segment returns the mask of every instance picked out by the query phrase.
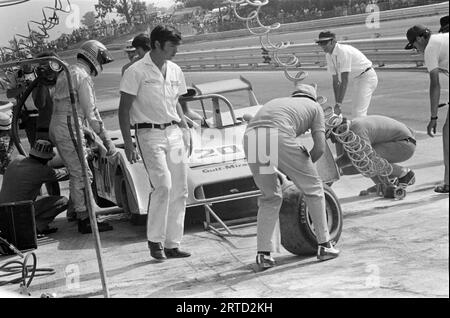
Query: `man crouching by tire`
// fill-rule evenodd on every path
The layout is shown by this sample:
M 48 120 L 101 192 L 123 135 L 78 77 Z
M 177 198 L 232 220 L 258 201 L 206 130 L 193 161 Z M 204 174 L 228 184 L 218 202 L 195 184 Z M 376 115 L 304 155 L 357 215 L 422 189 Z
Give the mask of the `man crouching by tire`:
M 296 84 L 296 90 L 291 97 L 277 98 L 266 103 L 250 121 L 244 136 L 244 148 L 250 169 L 256 184 L 263 195 L 258 199 L 257 232 L 257 252 L 256 263 L 261 271 L 274 266 L 276 261 L 270 255 L 273 250 L 272 238 L 278 218 L 283 199 L 281 187 L 276 169 L 287 175 L 302 192 L 314 225 L 318 243 L 317 259 L 324 260 L 335 258 L 339 255 L 339 251 L 331 243 L 327 224 L 325 198 L 322 182 L 314 164 L 322 155 L 325 150 L 325 127 L 323 109 L 317 101 L 316 86 L 304 84 Z M 306 148 L 298 143 L 296 137 L 311 129 L 314 146 L 309 154 Z

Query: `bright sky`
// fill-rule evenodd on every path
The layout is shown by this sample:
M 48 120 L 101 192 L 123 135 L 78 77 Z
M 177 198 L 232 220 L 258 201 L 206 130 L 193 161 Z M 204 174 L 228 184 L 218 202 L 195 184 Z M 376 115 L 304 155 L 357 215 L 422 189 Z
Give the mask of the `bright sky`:
M 24 3 L 6 7 L 0 7 L 0 47 L 9 46 L 8 41 L 16 34 L 29 35 L 27 23 L 33 20 L 39 22 L 43 21 L 43 16 L 42 9 L 47 6 L 54 7 L 56 0 L 32 0 Z M 47 32 L 50 34 L 50 39 L 58 38 L 63 33 L 71 33 L 73 29 L 78 27 L 81 19 L 86 12 L 91 11 L 95 11 L 93 6 L 99 2 L 95 0 L 69 0 L 72 7 L 72 13 L 59 12 L 58 15 L 60 19 L 59 24 Z M 175 0 L 145 0 L 146 3 L 153 3 L 157 7 L 164 7 L 168 8 L 174 4 Z M 68 6 L 68 0 L 58 0 L 62 5 L 64 9 Z M 37 24 L 30 23 L 31 28 L 39 31 Z M 53 14 L 52 10 L 46 10 L 47 18 Z

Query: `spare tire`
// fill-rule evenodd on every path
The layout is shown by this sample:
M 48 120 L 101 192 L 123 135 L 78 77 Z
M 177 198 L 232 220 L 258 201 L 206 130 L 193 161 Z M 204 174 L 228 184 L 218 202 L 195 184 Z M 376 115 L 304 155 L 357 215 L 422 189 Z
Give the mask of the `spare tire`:
M 290 181 L 284 180 L 282 185 L 283 191 L 283 201 L 279 217 L 280 221 L 281 243 L 284 248 L 290 252 L 297 255 L 311 255 L 317 252 L 318 243 L 314 231 L 314 227 L 308 212 L 308 209 L 303 199 L 303 193 Z M 328 185 L 324 184 L 324 189 L 326 204 L 326 212 L 330 237 L 333 242 L 338 242 L 342 231 L 343 221 L 342 210 L 337 197 L 332 189 Z

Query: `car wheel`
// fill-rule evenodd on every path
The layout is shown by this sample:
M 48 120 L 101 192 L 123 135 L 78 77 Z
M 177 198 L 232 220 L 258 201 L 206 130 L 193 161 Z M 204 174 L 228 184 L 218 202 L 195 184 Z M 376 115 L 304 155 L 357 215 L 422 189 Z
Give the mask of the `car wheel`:
M 313 224 L 302 194 L 293 183 L 291 183 L 283 187 L 283 202 L 280 211 L 280 221 L 281 243 L 284 248 L 290 252 L 297 255 L 309 255 L 317 253 L 318 244 Z M 326 214 L 330 238 L 334 243 L 338 242 L 342 231 L 343 221 L 342 210 L 338 199 L 333 190 L 324 183 L 324 189 L 326 205 Z
M 130 222 L 134 225 L 145 225 L 147 220 L 147 215 L 142 215 L 131 212 L 130 203 L 132 199 L 130 190 L 126 178 L 121 174 L 117 176 L 118 193 L 116 193 L 117 200 L 122 208 L 125 214 L 128 214 L 130 217 Z

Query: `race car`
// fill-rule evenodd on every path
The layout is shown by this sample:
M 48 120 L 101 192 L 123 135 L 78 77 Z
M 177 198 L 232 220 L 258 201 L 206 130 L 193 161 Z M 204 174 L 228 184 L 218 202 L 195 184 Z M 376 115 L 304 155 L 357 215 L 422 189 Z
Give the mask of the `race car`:
M 188 190 L 187 207 L 203 206 L 209 211 L 207 229 L 216 229 L 209 226 L 209 214 L 225 226 L 211 208 L 211 204 L 257 197 L 260 193 L 254 182 L 243 151 L 242 140 L 248 121 L 261 107 L 248 80 L 241 76 L 240 78 L 193 85 L 180 101 L 187 104 L 190 110 L 196 110 L 201 120 L 195 122 L 186 116 L 191 131 L 193 148 L 188 165 Z M 151 186 L 142 160 L 131 165 L 126 158 L 121 131 L 117 130 L 109 133 L 118 151 L 113 157 L 106 157 L 106 151 L 100 140 L 90 146 L 89 165 L 93 175 L 92 189 L 96 203 L 101 207 L 116 205 L 123 208 L 124 213 L 129 214 L 132 222 L 142 224 L 146 217 L 150 198 Z M 283 246 L 294 254 L 314 253 L 317 249 L 317 244 L 312 223 L 300 192 L 287 178 L 280 173 L 283 189 L 287 194 L 280 213 L 281 238 Z M 326 152 L 317 163 L 319 172 L 324 182 L 327 206 L 327 216 L 331 238 L 337 243 L 342 229 L 342 212 L 338 199 L 329 186 L 340 178 L 330 148 Z M 303 145 L 312 145 L 312 137 L 304 136 L 301 141 Z M 248 103 L 241 105 L 243 94 L 247 95 Z M 239 105 L 232 105 L 231 98 L 239 101 Z

